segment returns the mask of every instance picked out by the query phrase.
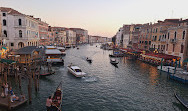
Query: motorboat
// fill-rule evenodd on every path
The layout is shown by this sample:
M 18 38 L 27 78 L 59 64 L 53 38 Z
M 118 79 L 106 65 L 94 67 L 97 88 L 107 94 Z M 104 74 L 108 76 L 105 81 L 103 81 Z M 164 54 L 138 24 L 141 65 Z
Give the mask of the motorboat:
M 71 65 L 67 66 L 68 71 L 74 75 L 74 76 L 79 77 L 83 77 L 87 75 L 85 74 L 87 73 L 83 72 L 82 71 L 78 66 L 74 65 Z
M 62 56 L 65 56 L 66 54 L 65 50 L 67 50 L 63 47 L 58 47 L 56 48 L 62 52 Z
M 92 63 L 92 59 L 87 57 L 86 60 L 87 62 Z
M 120 62 L 115 61 L 117 60 L 113 58 L 111 60 L 110 58 L 110 63 L 114 65 L 116 65 Z

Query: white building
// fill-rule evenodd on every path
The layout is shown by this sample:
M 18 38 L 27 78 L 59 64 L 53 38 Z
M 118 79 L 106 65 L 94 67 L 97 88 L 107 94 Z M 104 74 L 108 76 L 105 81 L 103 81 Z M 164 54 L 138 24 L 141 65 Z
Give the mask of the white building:
M 58 36 L 61 44 L 64 45 L 66 44 L 66 31 L 61 31 L 57 34 L 60 36 Z
M 76 32 L 75 32 L 71 30 L 66 30 L 66 43 L 70 45 L 75 45 L 76 43 Z
M 122 47 L 123 41 L 123 27 L 121 27 L 116 34 L 116 45 L 119 45 L 117 46 Z
M 5 46 L 9 47 L 9 49 L 16 49 L 21 48 L 25 46 L 37 46 L 39 42 L 39 29 L 37 20 L 36 20 L 32 17 L 25 15 L 15 10 L 10 8 L 0 7 L 0 18 L 2 25 L 2 29 L 0 30 L 2 34 L 1 40 L 1 44 Z

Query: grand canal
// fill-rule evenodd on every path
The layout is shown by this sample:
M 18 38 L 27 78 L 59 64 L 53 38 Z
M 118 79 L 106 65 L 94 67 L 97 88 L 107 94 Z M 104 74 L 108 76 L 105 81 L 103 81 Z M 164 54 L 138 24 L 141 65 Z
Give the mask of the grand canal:
M 63 85 L 63 102 L 62 111 L 152 111 L 177 111 L 186 110 L 176 99 L 174 96 L 174 92 L 178 93 L 185 97 L 188 96 L 188 86 L 168 79 L 165 73 L 160 73 L 157 68 L 139 61 L 131 61 L 124 58 L 116 58 L 120 62 L 117 68 L 110 64 L 109 54 L 113 52 L 109 51 L 105 51 L 99 48 L 99 43 L 98 47 L 89 45 L 81 46 L 79 50 L 75 48 L 70 49 L 66 50 L 67 54 L 65 58 L 65 65 L 60 67 L 53 67 L 57 74 L 40 79 L 40 89 L 38 93 L 35 93 L 33 86 L 32 104 L 27 104 L 16 110 L 19 111 L 45 111 L 45 102 L 47 97 L 53 93 L 58 84 L 62 81 Z M 79 66 L 84 72 L 88 73 L 88 77 L 77 78 L 70 74 L 67 70 L 66 66 L 71 63 Z M 22 84 L 24 93 L 27 94 L 27 81 L 23 80 Z M 88 56 L 93 59 L 93 63 L 90 64 L 84 60 Z M 19 92 L 15 85 L 13 85 L 14 89 Z

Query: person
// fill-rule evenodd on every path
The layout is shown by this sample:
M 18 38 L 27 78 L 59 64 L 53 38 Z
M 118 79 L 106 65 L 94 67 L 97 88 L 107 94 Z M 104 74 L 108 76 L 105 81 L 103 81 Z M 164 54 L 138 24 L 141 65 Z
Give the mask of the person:
M 3 82 L 2 86 L 2 90 L 1 97 L 5 97 L 5 84 Z
M 16 101 L 14 100 L 19 100 L 19 96 L 18 98 L 14 93 L 12 89 L 12 86 L 11 88 L 10 86 L 9 91 L 11 95 L 11 99 L 10 97 L 11 102 Z
M 8 96 L 8 83 L 6 83 L 4 87 L 5 87 L 5 96 Z
M 50 111 L 51 109 L 52 101 L 51 96 L 49 96 L 46 101 L 46 105 L 47 111 Z

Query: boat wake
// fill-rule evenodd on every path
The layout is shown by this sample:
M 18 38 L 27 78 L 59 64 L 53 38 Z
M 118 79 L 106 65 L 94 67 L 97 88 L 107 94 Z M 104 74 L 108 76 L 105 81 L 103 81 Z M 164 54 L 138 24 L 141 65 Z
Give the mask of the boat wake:
M 90 76 L 86 77 L 82 77 L 82 80 L 85 82 L 94 82 L 98 81 L 99 78 L 94 76 Z

